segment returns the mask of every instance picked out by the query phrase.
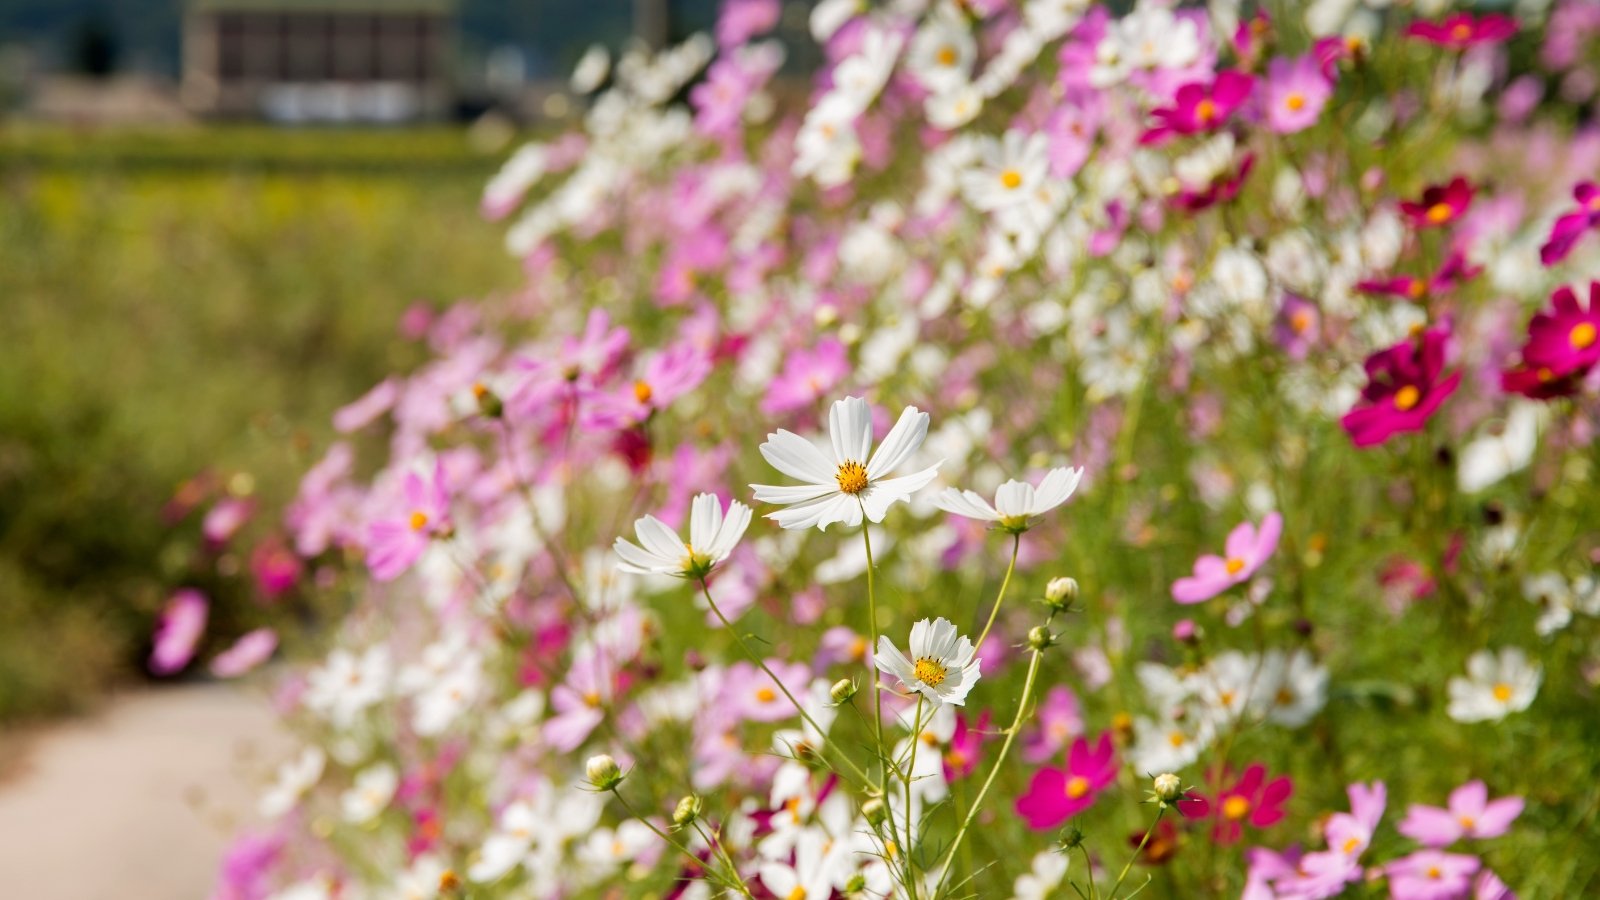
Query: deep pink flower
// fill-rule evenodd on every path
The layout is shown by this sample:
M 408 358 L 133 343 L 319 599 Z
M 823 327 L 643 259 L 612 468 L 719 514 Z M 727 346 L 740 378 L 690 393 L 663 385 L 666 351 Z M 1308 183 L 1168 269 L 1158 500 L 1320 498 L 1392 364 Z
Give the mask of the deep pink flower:
M 833 390 L 848 373 L 850 368 L 846 349 L 843 343 L 830 337 L 822 339 L 814 349 L 795 351 L 789 355 L 781 372 L 771 382 L 760 406 L 762 412 L 771 415 L 813 406 L 819 399 L 832 395 Z
M 1505 797 L 1490 801 L 1485 783 L 1476 779 L 1459 787 L 1450 794 L 1446 808 L 1414 804 L 1408 806 L 1406 818 L 1396 827 L 1400 833 L 1430 847 L 1446 847 L 1463 838 L 1486 839 L 1504 835 L 1525 806 L 1522 797 Z
M 1399 208 L 1415 228 L 1422 229 L 1447 225 L 1460 218 L 1471 204 L 1475 191 L 1474 187 L 1463 177 L 1457 176 L 1445 185 L 1429 185 L 1417 201 L 1401 201 Z
M 1172 584 L 1171 595 L 1176 602 L 1184 604 L 1198 603 L 1216 596 L 1231 587 L 1247 581 L 1274 552 L 1281 534 L 1282 518 L 1276 511 L 1266 514 L 1259 529 L 1249 522 L 1242 522 L 1230 532 L 1225 545 L 1225 557 L 1212 554 L 1204 554 L 1195 561 L 1192 575 L 1177 580 Z
M 981 749 L 991 725 L 991 715 L 987 710 L 973 724 L 964 713 L 957 711 L 954 731 L 947 745 L 943 758 L 943 769 L 945 781 L 953 783 L 957 779 L 969 777 L 976 768 L 981 758 Z
M 1395 434 L 1423 430 L 1430 415 L 1458 388 L 1462 373 L 1443 374 L 1450 333 L 1448 325 L 1438 325 L 1368 357 L 1364 366 L 1369 379 L 1356 406 L 1341 419 L 1341 424 L 1359 448 L 1383 443 Z
M 258 589 L 267 600 L 275 600 L 293 588 L 302 574 L 303 568 L 300 558 L 286 546 L 280 538 L 273 537 L 256 546 L 250 556 L 249 566 Z
M 1033 830 L 1053 829 L 1072 816 L 1090 807 L 1105 788 L 1115 779 L 1117 767 L 1111 733 L 1102 733 L 1093 750 L 1084 736 L 1075 740 L 1068 753 L 1065 768 L 1045 767 L 1035 773 L 1027 792 L 1016 801 L 1015 808 Z
M 1600 360 L 1600 282 L 1591 282 L 1587 309 L 1570 286 L 1563 286 L 1551 296 L 1552 309 L 1536 313 L 1528 327 L 1528 337 L 1521 350 L 1519 362 L 1502 373 L 1502 388 L 1507 391 L 1541 399 L 1573 393 L 1582 379 Z
M 1081 705 L 1073 690 L 1063 685 L 1052 687 L 1037 709 L 1038 728 L 1025 737 L 1021 754 L 1024 760 L 1031 763 L 1041 763 L 1059 753 L 1066 745 L 1068 741 L 1082 734 L 1085 726 Z
M 212 674 L 220 678 L 232 678 L 247 673 L 271 657 L 278 644 L 277 634 L 270 628 L 258 628 L 243 635 L 229 648 L 212 659 L 209 668 Z
M 1394 900 L 1456 900 L 1465 896 L 1471 890 L 1473 877 L 1481 867 L 1481 860 L 1474 856 L 1447 853 L 1433 849 L 1423 849 L 1388 863 L 1383 869 L 1389 880 L 1390 894 Z
M 1228 70 L 1218 73 L 1211 83 L 1188 83 L 1179 88 L 1171 106 L 1155 108 L 1150 115 L 1158 122 L 1141 136 L 1140 144 L 1160 144 L 1175 135 L 1187 135 L 1217 130 L 1249 99 L 1256 80 L 1249 74 Z
M 700 385 L 710 373 L 712 368 L 710 357 L 701 347 L 689 342 L 681 342 L 649 358 L 636 379 L 618 390 L 587 392 L 581 421 L 585 428 L 608 430 L 629 427 L 643 422 L 655 413 Z
M 373 577 L 380 581 L 394 580 L 405 571 L 422 555 L 431 540 L 450 533 L 449 498 L 446 488 L 443 460 L 436 462 L 432 475 L 427 481 L 418 472 L 407 472 L 403 484 L 401 501 L 394 517 L 377 520 L 368 529 L 366 552 L 366 561 Z
M 1315 304 L 1297 295 L 1286 293 L 1274 327 L 1274 335 L 1276 342 L 1292 360 L 1304 360 L 1311 348 L 1319 341 L 1321 322 L 1320 312 Z
M 1505 42 L 1518 31 L 1518 21 L 1505 15 L 1493 14 L 1476 17 L 1469 13 L 1462 12 L 1447 17 L 1437 22 L 1420 21 L 1412 23 L 1406 30 L 1405 35 L 1433 44 L 1455 50 L 1461 50 L 1481 44 Z
M 1225 171 L 1208 185 L 1198 188 L 1184 185 L 1171 203 L 1178 208 L 1191 212 L 1201 211 L 1219 203 L 1225 203 L 1235 199 L 1253 168 L 1255 155 L 1247 152 L 1240 160 L 1237 168 L 1231 172 Z
M 1315 124 L 1333 91 L 1333 87 L 1314 56 L 1306 55 L 1295 59 L 1275 58 L 1269 63 L 1264 96 L 1267 122 L 1274 132 L 1284 134 L 1299 132 Z
M 1578 205 L 1578 210 L 1563 215 L 1554 223 L 1547 241 L 1540 248 L 1541 262 L 1546 266 L 1552 266 L 1565 259 L 1584 234 L 1600 225 L 1600 186 L 1593 182 L 1582 182 L 1574 187 L 1573 196 Z
M 1179 810 L 1186 818 L 1197 819 L 1215 818 L 1212 833 L 1213 839 L 1220 844 L 1233 844 L 1242 836 L 1244 823 L 1258 829 L 1270 828 L 1284 817 L 1283 805 L 1292 793 L 1292 780 L 1286 775 L 1267 782 L 1264 764 L 1256 763 L 1249 766 L 1233 785 L 1222 790 L 1214 802 L 1203 795 L 1191 792 L 1187 803 L 1179 802 Z
M 1331 897 L 1337 895 L 1348 882 L 1360 880 L 1365 874 L 1359 859 L 1369 845 L 1386 806 L 1386 789 L 1383 782 L 1374 782 L 1369 785 L 1358 783 L 1350 784 L 1347 789 L 1351 807 L 1350 812 L 1333 813 L 1322 826 L 1327 849 L 1306 854 L 1299 859 L 1293 873 L 1279 876 L 1274 885 L 1279 893 L 1291 897 Z
M 1415 276 L 1396 276 L 1384 279 L 1371 279 L 1359 281 L 1356 285 L 1356 290 L 1369 294 L 1395 297 L 1417 302 L 1427 297 L 1447 293 L 1458 285 L 1478 276 L 1482 271 L 1482 267 L 1471 265 L 1463 253 L 1458 250 L 1451 253 L 1435 274 L 1426 279 Z
M 188 665 L 204 632 L 208 616 L 208 599 L 200 591 L 186 588 L 176 591 L 169 601 L 159 620 L 153 636 L 153 647 L 148 663 L 151 672 L 160 676 L 173 675 Z

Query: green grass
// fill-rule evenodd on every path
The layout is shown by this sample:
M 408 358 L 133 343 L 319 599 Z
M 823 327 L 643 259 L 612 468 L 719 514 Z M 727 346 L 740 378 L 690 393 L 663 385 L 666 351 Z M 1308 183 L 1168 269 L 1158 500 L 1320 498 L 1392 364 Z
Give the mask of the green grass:
M 160 519 L 160 509 L 180 482 L 204 468 L 250 473 L 266 509 L 281 508 L 313 451 L 327 444 L 329 412 L 422 354 L 395 329 L 400 312 L 417 301 L 436 306 L 516 282 L 516 265 L 502 250 L 498 228 L 476 218 L 476 197 L 495 160 L 474 152 L 462 131 L 287 132 L 241 129 L 106 134 L 32 129 L 0 140 L 0 457 L 0 720 L 45 714 L 82 703 L 107 679 L 136 672 L 155 613 L 173 585 L 204 579 L 219 563 L 200 554 L 194 524 L 172 531 Z M 238 615 L 230 601 L 213 610 L 222 633 Z

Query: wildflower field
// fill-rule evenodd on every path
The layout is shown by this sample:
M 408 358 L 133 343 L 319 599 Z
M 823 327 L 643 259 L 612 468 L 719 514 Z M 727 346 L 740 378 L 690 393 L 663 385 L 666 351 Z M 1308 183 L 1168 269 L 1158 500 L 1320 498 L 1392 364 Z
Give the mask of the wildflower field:
M 775 0 L 728 0 L 713 31 L 657 53 L 586 54 L 572 80 L 589 101 L 581 128 L 515 149 L 478 200 L 521 272 L 493 295 L 405 317 L 428 353 L 349 397 L 290 505 L 255 516 L 281 525 L 280 553 L 254 574 L 262 588 L 338 597 L 350 610 L 317 657 L 273 677 L 274 700 L 304 746 L 269 780 L 260 807 L 272 824 L 240 835 L 216 889 L 219 898 L 922 897 L 1558 898 L 1594 895 L 1600 779 L 1597 417 L 1600 401 L 1600 133 L 1593 131 L 1600 7 L 1575 1 L 1462 11 L 1441 2 L 1097 6 L 1076 0 L 823 0 L 808 21 L 828 64 L 787 90 Z M 188 589 L 173 596 L 154 641 L 152 668 L 239 677 L 275 654 L 271 629 L 218 633 L 213 597 Z M 224 545 L 242 514 L 223 497 L 198 508 Z

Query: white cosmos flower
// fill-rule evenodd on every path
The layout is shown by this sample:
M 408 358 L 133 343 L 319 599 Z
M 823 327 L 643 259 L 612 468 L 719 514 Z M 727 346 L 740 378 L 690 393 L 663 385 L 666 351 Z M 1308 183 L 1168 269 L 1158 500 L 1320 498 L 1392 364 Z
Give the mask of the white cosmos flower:
M 1039 852 L 1033 859 L 1030 872 L 1016 878 L 1013 887 L 1013 900 L 1043 900 L 1055 893 L 1068 871 L 1069 859 L 1065 854 L 1052 849 Z
M 690 540 L 686 543 L 670 528 L 654 516 L 646 515 L 635 522 L 635 530 L 641 547 L 621 537 L 616 538 L 614 549 L 622 561 L 617 567 L 623 571 L 639 575 L 661 574 L 685 578 L 702 578 L 730 555 L 750 523 L 751 509 L 737 500 L 730 501 L 725 517 L 720 501 L 714 494 L 702 493 L 693 498 L 690 517 Z
M 588 94 L 598 89 L 610 73 L 611 57 L 605 45 L 595 44 L 589 47 L 580 58 L 570 76 L 569 85 L 573 91 L 579 94 Z
M 933 620 L 923 619 L 912 625 L 909 642 L 910 658 L 900 653 L 887 636 L 880 636 L 873 662 L 880 671 L 897 679 L 908 689 L 920 694 L 937 708 L 943 704 L 964 705 L 967 694 L 980 677 L 980 663 L 970 639 L 960 634 L 952 623 L 941 617 Z
M 829 418 L 831 454 L 792 432 L 780 429 L 758 448 L 765 459 L 781 472 L 806 483 L 792 486 L 752 485 L 756 501 L 787 506 L 767 516 L 786 529 L 825 528 L 836 521 L 857 527 L 864 516 L 875 524 L 883 521 L 889 506 L 927 485 L 936 476 L 938 464 L 898 479 L 885 477 L 903 464 L 918 450 L 927 434 L 929 415 L 907 406 L 875 452 L 871 451 L 873 434 L 870 406 L 861 398 L 848 397 L 833 404 Z
M 979 164 L 962 175 L 962 187 L 967 200 L 975 208 L 986 211 L 998 210 L 1028 200 L 1048 176 L 1048 139 L 1042 134 L 1013 129 L 1006 132 L 1002 140 L 985 139 Z
M 1542 669 L 1538 664 L 1529 662 L 1524 652 L 1517 647 L 1507 647 L 1496 653 L 1486 649 L 1475 653 L 1467 663 L 1468 676 L 1453 678 L 1448 683 L 1449 702 L 1446 713 L 1457 722 L 1497 721 L 1510 713 L 1525 710 L 1536 697 L 1542 677 Z
M 935 94 L 945 93 L 968 83 L 977 51 L 976 40 L 954 6 L 944 5 L 925 21 L 912 41 L 906 57 L 906 66 L 922 85 Z
M 387 763 L 376 763 L 356 775 L 353 786 L 342 794 L 341 805 L 345 821 L 355 824 L 363 824 L 373 819 L 387 807 L 395 794 L 399 782 L 397 770 Z
M 1031 519 L 1060 506 L 1074 493 L 1084 472 L 1083 468 L 1058 467 L 1049 471 L 1037 487 L 1026 482 L 1010 479 L 998 488 L 993 506 L 974 491 L 947 488 L 934 499 L 934 505 L 947 512 L 976 520 L 999 523 L 1002 529 L 1015 533 L 1027 530 Z
M 292 809 L 302 795 L 320 780 L 326 761 L 326 754 L 318 747 L 307 747 L 295 758 L 284 763 L 278 771 L 275 784 L 260 800 L 259 811 L 262 816 L 268 818 L 277 818 Z

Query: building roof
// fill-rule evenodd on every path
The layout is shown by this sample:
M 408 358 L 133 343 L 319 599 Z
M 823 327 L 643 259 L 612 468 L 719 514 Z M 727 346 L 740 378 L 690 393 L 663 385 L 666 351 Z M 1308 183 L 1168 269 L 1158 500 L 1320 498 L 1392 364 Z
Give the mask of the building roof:
M 459 4 L 456 0 L 190 0 L 189 7 L 194 12 L 303 12 L 378 13 L 434 13 L 444 15 L 454 13 Z

